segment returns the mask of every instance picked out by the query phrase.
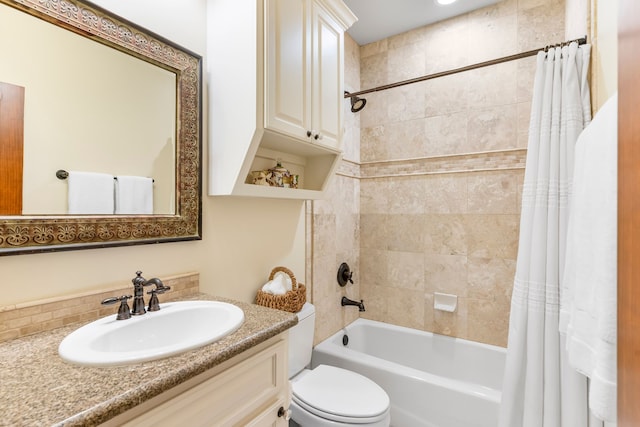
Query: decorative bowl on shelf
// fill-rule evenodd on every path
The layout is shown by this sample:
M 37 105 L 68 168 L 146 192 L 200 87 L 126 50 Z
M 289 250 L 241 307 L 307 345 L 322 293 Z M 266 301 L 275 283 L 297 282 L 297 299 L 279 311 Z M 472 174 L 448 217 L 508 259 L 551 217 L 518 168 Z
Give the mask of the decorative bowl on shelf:
M 260 185 L 287 188 L 298 188 L 298 175 L 291 174 L 289 170 L 283 167 L 280 161 L 278 161 L 275 167 L 266 170 L 258 171 L 251 171 L 249 182 L 256 185 Z

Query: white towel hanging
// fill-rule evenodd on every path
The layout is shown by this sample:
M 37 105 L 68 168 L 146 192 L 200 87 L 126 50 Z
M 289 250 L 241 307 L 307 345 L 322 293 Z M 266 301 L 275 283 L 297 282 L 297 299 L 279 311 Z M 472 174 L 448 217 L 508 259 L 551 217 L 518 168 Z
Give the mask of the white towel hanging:
M 113 175 L 101 173 L 70 171 L 68 177 L 68 214 L 114 214 L 114 179 Z
M 561 291 L 560 331 L 566 334 L 566 344 L 570 364 L 577 370 L 590 378 L 589 406 L 594 415 L 605 421 L 616 422 L 616 393 L 617 297 L 616 293 L 617 279 L 617 125 L 617 93 L 602 106 L 592 122 L 581 134 L 576 144 L 574 187 L 567 239 L 567 260 Z
M 118 176 L 116 180 L 115 214 L 153 214 L 153 179 L 145 177 L 135 176 Z

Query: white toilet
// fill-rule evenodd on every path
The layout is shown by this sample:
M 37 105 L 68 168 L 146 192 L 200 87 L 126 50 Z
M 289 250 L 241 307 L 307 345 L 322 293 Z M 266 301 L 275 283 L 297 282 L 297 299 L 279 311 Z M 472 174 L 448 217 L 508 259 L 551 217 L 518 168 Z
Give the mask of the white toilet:
M 289 377 L 292 389 L 291 416 L 293 426 L 298 425 L 302 427 L 347 426 L 370 427 L 388 427 L 390 423 L 390 400 L 385 391 L 371 380 L 357 373 L 333 366 L 321 365 L 312 370 L 307 368 L 311 362 L 315 317 L 315 307 L 306 302 L 298 315 L 298 324 L 289 330 Z

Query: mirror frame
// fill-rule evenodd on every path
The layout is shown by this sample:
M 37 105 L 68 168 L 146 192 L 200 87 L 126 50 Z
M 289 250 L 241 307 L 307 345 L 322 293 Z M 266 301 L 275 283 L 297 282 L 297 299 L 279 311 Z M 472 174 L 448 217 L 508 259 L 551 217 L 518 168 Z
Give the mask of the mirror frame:
M 201 239 L 202 113 L 202 57 L 86 1 L 70 0 L 0 0 L 4 4 L 128 54 L 176 73 L 176 215 L 116 215 L 50 216 L 46 215 L 20 216 L 0 216 L 0 256 L 7 255 L 169 242 Z

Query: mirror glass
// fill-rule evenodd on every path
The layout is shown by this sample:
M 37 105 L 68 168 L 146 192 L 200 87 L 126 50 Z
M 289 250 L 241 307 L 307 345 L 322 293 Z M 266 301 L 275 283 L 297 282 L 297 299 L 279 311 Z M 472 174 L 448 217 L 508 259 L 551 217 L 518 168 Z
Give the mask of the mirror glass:
M 5 5 L 0 5 L 0 52 L 4 53 L 0 71 L 0 82 L 24 88 L 22 203 L 21 215 L 63 215 L 68 213 L 67 183 L 56 177 L 56 170 L 97 172 L 117 175 L 153 177 L 153 214 L 175 214 L 175 159 L 176 73 L 89 39 Z M 16 33 L 29 36 L 15 37 Z M 1 191 L 8 191 L 7 185 Z
M 196 239 L 200 239 L 201 149 L 201 58 L 92 4 L 78 1 L 50 2 L 23 0 L 18 4 L 10 0 L 0 0 L 0 52 L 4 53 L 0 66 L 0 255 L 29 252 Z M 69 179 L 61 179 L 59 172 L 90 172 L 113 175 L 116 189 L 125 176 L 145 177 L 151 184 L 152 207 L 149 212 L 123 215 L 69 215 Z M 2 203 L 12 192 L 21 206 L 5 210 Z

